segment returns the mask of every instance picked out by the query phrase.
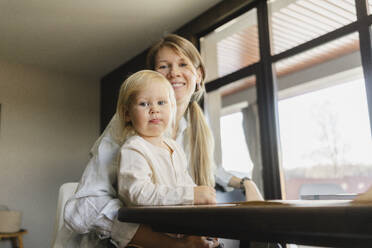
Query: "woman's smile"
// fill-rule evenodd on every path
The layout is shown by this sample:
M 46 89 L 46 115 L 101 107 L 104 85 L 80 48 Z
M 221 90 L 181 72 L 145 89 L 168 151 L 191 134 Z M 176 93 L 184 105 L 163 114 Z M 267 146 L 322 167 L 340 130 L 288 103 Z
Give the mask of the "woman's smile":
M 174 90 L 178 89 L 179 88 L 183 87 L 187 84 L 184 82 L 171 82 L 171 84 Z

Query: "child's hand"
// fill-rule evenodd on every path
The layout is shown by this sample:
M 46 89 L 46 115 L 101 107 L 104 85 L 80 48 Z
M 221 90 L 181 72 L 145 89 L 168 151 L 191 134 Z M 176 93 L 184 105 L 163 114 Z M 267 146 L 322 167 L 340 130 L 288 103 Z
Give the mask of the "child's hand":
M 214 188 L 209 186 L 196 186 L 198 187 L 194 187 L 194 204 L 215 204 L 216 202 L 216 192 Z

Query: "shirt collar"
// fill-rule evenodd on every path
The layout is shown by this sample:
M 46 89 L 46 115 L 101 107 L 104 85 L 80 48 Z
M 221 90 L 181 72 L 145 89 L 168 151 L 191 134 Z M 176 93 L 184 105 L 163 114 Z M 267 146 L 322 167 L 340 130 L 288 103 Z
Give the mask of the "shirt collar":
M 177 129 L 176 139 L 181 135 L 182 135 L 185 130 L 186 130 L 187 126 L 187 121 L 185 117 L 182 117 L 179 123 L 178 130 Z

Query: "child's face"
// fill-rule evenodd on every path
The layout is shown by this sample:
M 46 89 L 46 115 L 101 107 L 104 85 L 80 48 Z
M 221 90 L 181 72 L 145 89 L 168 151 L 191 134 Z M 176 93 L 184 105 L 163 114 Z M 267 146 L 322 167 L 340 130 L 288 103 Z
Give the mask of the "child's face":
M 170 120 L 171 110 L 171 103 L 169 97 L 169 89 L 164 83 L 154 82 L 144 82 L 144 87 L 138 93 L 133 102 L 132 102 L 127 115 L 127 121 L 131 121 L 133 126 L 135 130 L 141 137 L 150 139 L 153 138 L 161 137 L 167 128 Z

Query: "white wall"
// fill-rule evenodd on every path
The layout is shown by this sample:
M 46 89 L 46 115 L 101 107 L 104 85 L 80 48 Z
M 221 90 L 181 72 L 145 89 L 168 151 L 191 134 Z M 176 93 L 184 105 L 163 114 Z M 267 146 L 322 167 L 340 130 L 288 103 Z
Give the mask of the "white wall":
M 0 205 L 7 205 L 12 209 L 23 211 L 23 222 L 22 227 L 27 229 L 29 233 L 24 236 L 25 247 L 50 247 L 54 225 L 57 197 L 59 186 L 65 182 L 79 180 L 88 159 L 88 153 L 90 148 L 99 134 L 99 79 L 93 79 L 81 78 L 43 70 L 38 68 L 22 65 L 9 64 L 0 60 L 0 99 L 1 109 L 0 132 Z M 0 241 L 0 248 L 11 247 L 8 243 Z

